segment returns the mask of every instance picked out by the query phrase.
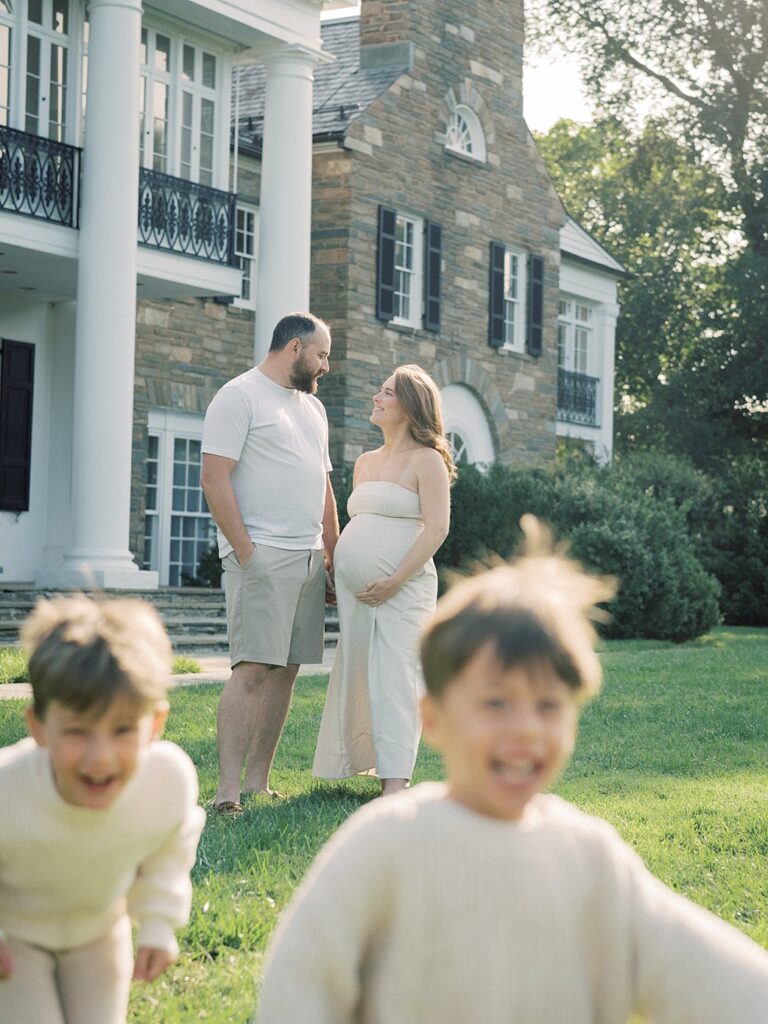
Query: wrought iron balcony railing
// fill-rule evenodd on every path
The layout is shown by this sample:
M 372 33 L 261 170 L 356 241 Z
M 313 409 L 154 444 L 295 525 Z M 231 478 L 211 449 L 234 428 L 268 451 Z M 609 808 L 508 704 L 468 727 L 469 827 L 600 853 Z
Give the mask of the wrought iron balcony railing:
M 597 409 L 597 393 L 599 380 L 588 375 L 564 370 L 561 367 L 558 371 L 557 413 L 558 420 L 589 426 L 598 426 Z
M 0 209 L 38 218 L 71 227 L 77 228 L 79 216 L 80 149 L 66 144 L 0 125 Z
M 220 263 L 234 265 L 235 195 L 142 167 L 140 171 L 138 224 L 140 244 Z

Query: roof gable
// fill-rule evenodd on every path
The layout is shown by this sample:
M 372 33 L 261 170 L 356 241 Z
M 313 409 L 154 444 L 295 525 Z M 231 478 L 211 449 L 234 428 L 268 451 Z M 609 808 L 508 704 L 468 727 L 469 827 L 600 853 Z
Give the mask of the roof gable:
M 579 262 L 588 263 L 609 273 L 624 276 L 627 272 L 621 263 L 617 260 L 587 231 L 571 215 L 566 215 L 566 222 L 560 230 L 560 247 L 563 258 L 571 258 Z

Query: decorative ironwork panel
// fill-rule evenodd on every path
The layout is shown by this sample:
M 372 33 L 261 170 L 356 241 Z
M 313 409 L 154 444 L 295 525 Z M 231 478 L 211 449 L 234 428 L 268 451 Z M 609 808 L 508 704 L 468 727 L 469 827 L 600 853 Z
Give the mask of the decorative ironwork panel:
M 234 250 L 235 195 L 142 167 L 140 174 L 138 224 L 140 244 L 220 263 L 236 265 Z
M 0 209 L 50 221 L 72 227 L 78 227 L 79 209 L 80 149 L 48 139 L 7 127 L 0 127 Z
M 598 426 L 597 411 L 597 391 L 599 380 L 584 374 L 558 369 L 557 418 L 562 421 L 591 426 Z

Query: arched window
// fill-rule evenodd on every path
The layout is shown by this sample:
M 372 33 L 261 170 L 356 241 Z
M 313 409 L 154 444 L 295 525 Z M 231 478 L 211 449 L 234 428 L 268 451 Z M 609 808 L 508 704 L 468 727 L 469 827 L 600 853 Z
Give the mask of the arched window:
M 461 384 L 448 384 L 441 392 L 445 429 L 446 435 L 453 448 L 454 461 L 459 465 L 474 464 L 481 469 L 495 461 L 494 444 L 485 413 L 480 403 L 471 389 Z
M 486 158 L 485 136 L 479 118 L 471 108 L 463 104 L 459 104 L 452 111 L 448 120 L 445 136 L 445 146 L 447 150 L 484 162 Z
M 459 432 L 455 430 L 449 430 L 446 434 L 447 439 L 451 447 L 451 451 L 454 461 L 457 466 L 468 464 L 469 461 L 467 451 L 467 446 L 465 440 Z

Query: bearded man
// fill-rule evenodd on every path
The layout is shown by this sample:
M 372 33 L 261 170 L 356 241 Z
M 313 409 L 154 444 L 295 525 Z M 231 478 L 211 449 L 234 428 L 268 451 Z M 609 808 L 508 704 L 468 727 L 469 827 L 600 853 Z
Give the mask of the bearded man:
M 220 780 L 213 808 L 226 815 L 240 814 L 244 793 L 276 794 L 269 786 L 269 773 L 290 704 L 294 683 L 300 664 L 322 662 L 326 579 L 331 579 L 333 551 L 338 537 L 338 520 L 330 476 L 326 411 L 316 395 L 318 378 L 329 371 L 331 337 L 328 325 L 308 312 L 284 316 L 275 327 L 269 352 L 260 364 L 228 382 L 215 396 L 206 413 L 203 434 L 202 488 L 218 531 L 219 554 L 222 560 L 232 674 L 221 696 L 217 719 Z

